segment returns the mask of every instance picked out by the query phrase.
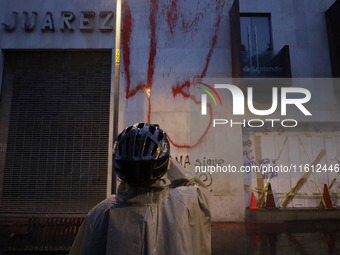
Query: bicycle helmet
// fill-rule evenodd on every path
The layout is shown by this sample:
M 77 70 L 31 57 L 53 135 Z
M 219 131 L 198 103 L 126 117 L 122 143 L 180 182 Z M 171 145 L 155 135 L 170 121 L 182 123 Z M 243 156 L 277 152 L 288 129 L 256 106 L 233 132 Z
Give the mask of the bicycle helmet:
M 144 184 L 153 183 L 164 175 L 167 170 L 170 154 L 170 145 L 165 132 L 159 128 L 159 125 L 146 123 L 138 123 L 125 129 L 117 136 L 114 147 L 114 168 L 119 178 L 131 184 Z

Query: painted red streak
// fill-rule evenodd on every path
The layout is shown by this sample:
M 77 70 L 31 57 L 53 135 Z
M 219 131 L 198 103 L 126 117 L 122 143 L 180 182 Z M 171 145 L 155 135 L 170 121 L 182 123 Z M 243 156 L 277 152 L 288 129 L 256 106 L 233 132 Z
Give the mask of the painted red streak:
M 155 66 L 156 48 L 157 44 L 156 39 L 156 16 L 158 8 L 157 0 L 151 0 L 151 10 L 149 19 L 150 25 L 151 34 L 150 37 L 150 52 L 148 64 L 148 88 L 150 88 L 151 90 L 153 78 Z
M 216 29 L 215 28 L 215 32 L 213 37 L 211 46 L 207 57 L 206 64 L 200 76 L 200 78 L 204 78 L 206 75 L 207 70 L 213 53 L 215 45 L 216 45 L 217 38 L 217 34 L 218 30 Z
M 207 106 L 209 110 L 209 114 L 210 118 L 209 119 L 209 123 L 203 134 L 200 138 L 195 144 L 191 145 L 181 145 L 174 143 L 170 137 L 168 135 L 168 139 L 171 144 L 176 147 L 182 149 L 191 149 L 196 147 L 202 142 L 204 138 L 207 134 L 212 124 L 213 118 L 212 108 L 210 103 L 208 103 Z M 198 105 L 201 104 L 201 101 L 199 101 L 192 95 L 190 96 L 189 94 L 190 100 L 191 98 L 194 102 L 194 103 Z M 186 93 L 185 95 L 187 95 Z
M 177 83 L 177 86 L 172 88 L 172 92 L 174 97 L 175 97 L 179 94 L 182 94 L 184 98 L 190 98 L 190 94 L 189 89 L 191 85 L 190 81 L 185 81 L 182 85 L 178 85 Z
M 200 14 L 196 15 L 194 19 L 190 22 L 183 19 L 182 22 L 182 26 L 185 32 L 189 32 L 189 30 L 193 28 L 195 26 L 196 26 L 200 19 L 203 15 L 201 12 Z
M 201 102 L 196 99 L 193 95 L 190 95 L 189 89 L 191 85 L 190 81 L 187 81 L 182 84 L 172 88 L 172 92 L 174 97 L 175 97 L 179 94 L 181 94 L 184 98 L 193 100 L 195 104 L 200 104 Z M 210 104 L 206 104 L 208 105 L 210 118 L 209 124 L 204 133 L 198 141 L 193 145 L 181 145 L 174 143 L 170 137 L 168 135 L 168 138 L 171 144 L 176 147 L 179 148 L 188 149 L 193 148 L 199 145 L 207 133 L 211 125 L 212 121 L 212 108 Z
M 122 10 L 123 8 L 123 20 L 122 35 L 123 55 L 124 65 L 124 69 L 126 76 L 127 81 L 126 98 L 132 97 L 129 94 L 130 86 L 131 82 L 130 71 L 130 44 L 132 28 L 132 18 L 130 8 L 128 4 L 128 1 L 123 1 Z
M 173 0 L 171 1 L 171 5 L 170 7 L 166 12 L 168 25 L 170 30 L 171 35 L 173 35 L 174 31 L 175 26 L 176 27 L 178 19 L 178 15 L 177 6 L 178 0 Z
M 174 33 L 175 27 L 176 27 L 180 16 L 182 17 L 181 26 L 182 24 L 181 29 L 183 29 L 185 34 L 186 33 L 193 29 L 198 23 L 203 16 L 203 13 L 199 13 L 194 17 L 190 20 L 186 20 L 185 18 L 190 15 L 180 13 L 178 10 L 178 0 L 170 0 L 166 1 L 169 2 L 163 7 L 162 14 L 166 16 L 166 20 L 168 24 L 168 26 L 170 30 L 171 35 L 175 34 Z M 193 30 L 197 32 L 197 29 Z M 195 4 L 200 4 L 199 2 Z
M 130 66 L 130 46 L 132 27 L 132 19 L 130 7 L 128 5 L 128 1 L 125 1 L 123 5 L 123 23 L 124 21 L 123 30 L 123 41 L 124 69 L 126 74 L 127 80 L 126 99 L 133 97 L 139 92 L 143 92 L 147 94 L 148 102 L 148 122 L 150 122 L 151 116 L 151 101 L 150 97 L 153 80 L 155 65 L 156 50 L 157 46 L 156 37 L 156 16 L 158 8 L 157 0 L 151 0 L 151 4 L 149 20 L 150 26 L 150 49 L 148 65 L 148 72 L 147 85 L 141 83 L 135 88 L 131 91 Z
M 156 29 L 156 18 L 158 10 L 157 0 L 151 0 L 149 21 L 150 27 L 150 50 L 148 64 L 148 70 L 147 85 L 142 83 L 138 84 L 138 86 L 131 90 L 130 63 L 130 45 L 132 29 L 132 21 L 131 11 L 127 0 L 123 4 L 123 49 L 124 69 L 127 81 L 126 95 L 126 99 L 133 97 L 139 92 L 147 93 L 148 103 L 148 122 L 150 122 L 151 116 L 151 100 L 150 98 L 153 81 L 155 66 L 155 60 L 157 52 Z M 201 74 L 195 78 L 205 78 L 209 64 L 217 41 L 219 26 L 221 22 L 223 14 L 223 7 L 225 3 L 225 0 L 216 0 L 217 19 L 214 25 L 214 32 L 211 45 L 206 59 L 206 63 Z M 193 100 L 196 105 L 201 103 L 194 96 L 190 95 L 189 87 L 197 84 L 191 84 L 189 80 L 188 80 L 183 83 L 174 85 L 172 89 L 173 96 L 175 97 L 180 93 L 184 98 Z M 170 9 L 167 12 L 167 21 L 172 35 L 178 20 L 178 11 L 177 6 L 178 0 L 172 0 Z M 210 104 L 208 104 L 210 120 L 208 125 L 200 139 L 194 145 L 182 145 L 174 143 L 172 139 L 168 137 L 172 145 L 178 148 L 184 148 L 189 149 L 198 146 L 202 141 L 208 132 L 212 124 L 212 108 Z M 189 23 L 183 20 L 182 25 L 183 29 L 187 32 L 187 30 L 198 23 L 201 14 L 198 14 L 191 23 Z
M 223 8 L 225 4 L 225 0 L 216 0 L 216 4 L 217 17 L 216 21 L 214 25 L 214 33 L 209 51 L 206 59 L 206 63 L 203 70 L 199 76 L 199 78 L 204 78 L 206 75 L 212 55 L 217 42 L 219 28 L 223 15 Z M 190 95 L 189 89 L 191 85 L 195 86 L 197 84 L 191 84 L 191 82 L 187 80 L 184 83 L 173 86 L 172 91 L 174 97 L 180 94 L 186 99 L 191 98 L 196 104 L 200 104 L 195 97 Z M 188 149 L 193 148 L 200 144 L 208 132 L 211 127 L 212 123 L 212 108 L 210 104 L 208 104 L 210 118 L 209 123 L 205 131 L 200 139 L 193 145 L 181 145 L 174 143 L 170 138 L 169 140 L 175 147 L 180 148 L 186 148 Z
M 207 57 L 206 64 L 202 72 L 200 77 L 203 78 L 205 77 L 213 52 L 217 42 L 219 27 L 223 16 L 222 11 L 225 4 L 225 0 L 216 0 L 217 6 L 216 4 L 217 17 L 216 21 L 214 25 L 214 34 L 212 38 L 212 41 L 210 49 Z

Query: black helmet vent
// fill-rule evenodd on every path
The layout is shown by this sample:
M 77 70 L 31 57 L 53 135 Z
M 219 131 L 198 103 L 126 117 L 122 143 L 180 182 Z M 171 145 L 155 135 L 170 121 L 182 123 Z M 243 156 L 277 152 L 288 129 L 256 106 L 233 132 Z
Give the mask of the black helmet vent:
M 158 135 L 157 139 L 158 141 L 162 141 L 163 137 L 164 137 L 163 132 L 159 132 Z
M 153 135 L 155 133 L 156 127 L 153 125 L 152 124 L 149 128 L 150 133 Z
M 128 134 L 131 130 L 133 126 L 131 126 L 126 129 L 126 134 Z
M 144 127 L 145 123 L 139 123 L 137 127 L 138 129 L 142 129 Z
M 117 174 L 122 180 L 133 184 L 152 183 L 163 176 L 167 170 L 168 163 L 170 156 L 170 145 L 166 133 L 161 130 L 157 124 L 142 123 L 138 123 L 129 127 L 128 127 L 119 134 L 116 139 L 114 149 L 114 167 Z

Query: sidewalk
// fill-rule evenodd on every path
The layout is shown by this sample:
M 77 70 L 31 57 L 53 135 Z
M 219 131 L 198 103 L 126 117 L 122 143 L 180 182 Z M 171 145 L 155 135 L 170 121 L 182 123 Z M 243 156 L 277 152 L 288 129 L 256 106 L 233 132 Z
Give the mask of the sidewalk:
M 239 255 L 250 255 L 254 254 L 265 255 L 285 255 L 296 254 L 309 255 L 340 254 L 340 221 L 300 221 L 281 223 L 214 223 L 212 226 L 212 255 L 226 254 Z
M 313 255 L 340 254 L 340 221 L 336 220 L 321 220 L 309 221 L 294 221 L 279 223 L 212 223 L 212 255 L 251 255 L 255 254 L 262 255 Z M 3 224 L 0 233 L 0 255 L 3 248 L 7 247 L 8 237 Z M 21 232 L 19 228 L 16 231 Z

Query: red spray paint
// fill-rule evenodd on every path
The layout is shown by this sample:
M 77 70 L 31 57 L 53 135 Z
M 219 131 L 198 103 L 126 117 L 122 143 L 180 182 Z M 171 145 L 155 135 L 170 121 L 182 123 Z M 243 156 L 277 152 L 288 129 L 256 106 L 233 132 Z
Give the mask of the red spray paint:
M 148 122 L 150 122 L 151 116 L 151 89 L 153 84 L 153 80 L 155 68 L 155 62 L 157 51 L 156 28 L 156 18 L 158 10 L 158 5 L 157 0 L 150 0 L 150 14 L 149 18 L 150 34 L 150 48 L 148 64 L 148 71 L 147 84 L 139 83 L 137 87 L 131 90 L 130 61 L 130 45 L 133 21 L 130 8 L 127 0 L 123 4 L 123 49 L 124 69 L 126 76 L 127 83 L 126 92 L 126 99 L 133 97 L 139 92 L 146 93 L 148 100 Z M 217 14 L 215 23 L 214 24 L 214 31 L 210 48 L 207 56 L 205 65 L 201 73 L 195 78 L 205 78 L 213 52 L 217 41 L 219 28 L 223 15 L 223 8 L 225 4 L 225 0 L 216 0 L 216 10 Z M 188 80 L 180 84 L 173 85 L 172 90 L 173 97 L 175 97 L 179 94 L 183 96 L 184 98 L 193 100 L 195 104 L 199 105 L 201 102 L 197 100 L 194 96 L 190 94 L 189 90 L 192 85 L 196 86 Z M 178 21 L 178 10 L 177 6 L 178 0 L 171 0 L 170 8 L 166 11 L 167 19 L 171 34 L 173 34 Z M 208 125 L 200 139 L 194 145 L 181 145 L 176 143 L 168 136 L 169 140 L 174 147 L 189 149 L 198 146 L 202 141 L 211 127 L 212 123 L 212 109 L 211 104 L 208 104 L 209 114 L 210 117 Z M 199 19 L 204 15 L 200 13 L 196 15 L 192 22 L 185 21 L 183 17 L 182 24 L 182 28 L 186 32 L 198 23 Z
M 124 21 L 123 30 L 123 49 L 124 69 L 126 74 L 127 80 L 126 99 L 133 97 L 139 92 L 143 92 L 147 94 L 148 102 L 148 122 L 150 122 L 151 114 L 151 100 L 150 98 L 155 66 L 156 49 L 157 45 L 156 36 L 156 16 L 158 8 L 157 0 L 151 0 L 150 4 L 151 4 L 149 20 L 150 28 L 150 50 L 148 64 L 148 73 L 147 84 L 140 83 L 137 87 L 132 90 L 130 88 L 131 84 L 130 69 L 130 46 L 132 27 L 132 19 L 130 7 L 128 5 L 128 1 L 125 1 L 123 5 L 123 23 Z
M 210 48 L 207 56 L 205 65 L 202 72 L 197 78 L 205 78 L 213 52 L 217 42 L 219 28 L 223 15 L 223 8 L 225 4 L 225 0 L 216 0 L 216 10 L 217 14 L 215 23 L 214 24 L 214 33 L 212 39 Z M 181 84 L 177 84 L 172 87 L 172 92 L 174 97 L 180 94 L 187 99 L 189 98 L 194 101 L 195 104 L 201 104 L 194 96 L 190 95 L 189 89 L 191 85 L 195 86 L 197 84 L 191 82 L 188 80 Z M 181 145 L 174 143 L 170 140 L 169 140 L 175 147 L 180 148 L 193 148 L 199 145 L 208 132 L 211 127 L 212 123 L 212 109 L 211 104 L 207 104 L 209 110 L 209 114 L 210 118 L 209 123 L 205 131 L 199 140 L 195 144 L 191 145 Z
M 172 0 L 170 6 L 170 8 L 168 8 L 165 10 L 167 19 L 167 21 L 170 31 L 171 35 L 173 35 L 175 27 L 176 27 L 178 19 L 178 13 L 177 6 L 178 0 Z

